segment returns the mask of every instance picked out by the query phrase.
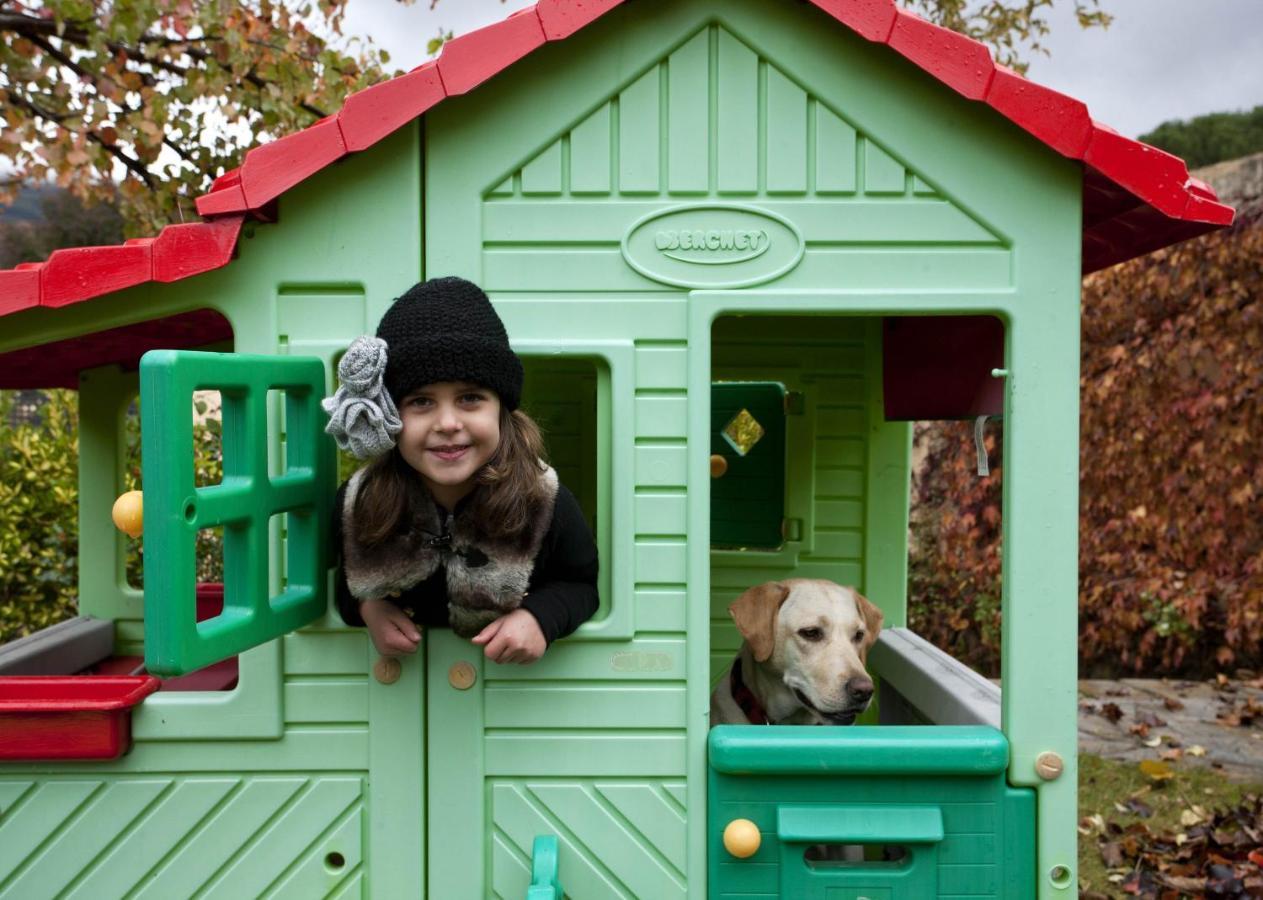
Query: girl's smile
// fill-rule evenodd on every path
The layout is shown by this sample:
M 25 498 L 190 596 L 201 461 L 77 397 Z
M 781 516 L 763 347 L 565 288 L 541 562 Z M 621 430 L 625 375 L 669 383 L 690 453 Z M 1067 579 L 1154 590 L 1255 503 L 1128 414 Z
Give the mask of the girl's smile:
M 440 382 L 423 386 L 407 394 L 399 404 L 403 430 L 398 439 L 399 450 L 404 459 L 423 478 L 437 502 L 450 510 L 476 487 L 475 477 L 499 447 L 501 403 L 496 392 L 468 382 Z
M 458 459 L 469 449 L 469 445 L 446 445 L 442 446 L 429 448 L 429 451 L 445 461 L 453 461 Z

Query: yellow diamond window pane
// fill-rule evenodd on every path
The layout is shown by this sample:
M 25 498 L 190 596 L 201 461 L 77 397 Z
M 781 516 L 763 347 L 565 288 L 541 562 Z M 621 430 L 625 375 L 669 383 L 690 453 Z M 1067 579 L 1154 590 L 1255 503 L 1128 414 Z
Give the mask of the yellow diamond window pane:
M 724 428 L 722 434 L 737 453 L 744 457 L 765 434 L 765 430 L 746 408 L 742 408 Z

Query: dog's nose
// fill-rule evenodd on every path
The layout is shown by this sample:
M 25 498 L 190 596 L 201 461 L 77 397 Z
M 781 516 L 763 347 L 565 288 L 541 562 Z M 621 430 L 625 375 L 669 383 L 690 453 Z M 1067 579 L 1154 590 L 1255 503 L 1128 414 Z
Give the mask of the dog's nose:
M 864 703 L 870 699 L 874 690 L 874 685 L 871 679 L 865 676 L 854 676 L 847 680 L 845 687 L 848 698 L 855 703 Z

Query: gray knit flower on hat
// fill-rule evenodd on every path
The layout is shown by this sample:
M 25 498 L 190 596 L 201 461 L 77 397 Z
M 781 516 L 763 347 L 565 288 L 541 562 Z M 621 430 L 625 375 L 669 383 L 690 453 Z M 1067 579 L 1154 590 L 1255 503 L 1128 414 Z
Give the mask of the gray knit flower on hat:
M 338 373 L 341 384 L 333 396 L 324 400 L 321 407 L 331 416 L 325 432 L 333 436 L 340 449 L 349 451 L 358 459 L 370 459 L 395 447 L 395 436 L 403 430 L 397 407 L 382 384 L 387 362 L 387 343 L 379 338 L 363 335 L 354 340 L 339 363 Z

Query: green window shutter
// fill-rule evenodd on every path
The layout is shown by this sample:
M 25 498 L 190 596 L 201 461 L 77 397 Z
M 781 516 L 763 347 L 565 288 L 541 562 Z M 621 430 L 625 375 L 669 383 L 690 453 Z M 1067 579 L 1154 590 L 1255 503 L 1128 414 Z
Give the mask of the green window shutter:
M 711 455 L 723 457 L 727 470 L 711 480 L 711 542 L 713 546 L 775 549 L 783 543 L 782 527 L 785 497 L 785 390 L 783 384 L 771 382 L 724 382 L 712 384 L 711 423 Z
M 325 612 L 333 445 L 322 433 L 325 417 L 319 405 L 325 390 L 325 369 L 319 359 L 162 350 L 146 353 L 140 366 L 145 572 L 146 668 L 155 674 L 171 676 L 190 672 L 280 636 L 317 618 Z M 194 390 L 217 390 L 222 396 L 223 480 L 219 485 L 195 487 L 191 409 Z M 224 606 L 221 616 L 196 622 L 195 543 L 198 530 L 223 526 Z M 283 419 L 277 430 L 284 468 L 275 477 L 268 472 L 268 391 L 284 391 Z M 277 563 L 283 575 L 280 593 L 272 595 L 270 520 L 286 513 L 285 558 Z

